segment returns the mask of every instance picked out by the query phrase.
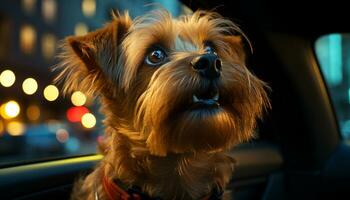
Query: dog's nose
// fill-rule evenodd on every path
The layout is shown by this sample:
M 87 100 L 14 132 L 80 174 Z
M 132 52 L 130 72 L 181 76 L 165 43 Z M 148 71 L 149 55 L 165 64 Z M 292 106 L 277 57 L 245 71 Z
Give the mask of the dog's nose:
M 204 54 L 194 58 L 191 62 L 191 64 L 194 70 L 195 70 L 202 76 L 209 79 L 215 79 L 220 77 L 221 69 L 221 61 L 216 54 Z

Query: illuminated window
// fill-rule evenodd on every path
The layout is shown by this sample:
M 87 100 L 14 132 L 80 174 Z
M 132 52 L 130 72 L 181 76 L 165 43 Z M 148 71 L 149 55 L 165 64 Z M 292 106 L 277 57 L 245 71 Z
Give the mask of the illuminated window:
M 76 36 L 80 36 L 84 35 L 88 33 L 88 28 L 86 24 L 82 23 L 77 23 L 75 26 L 74 33 Z
M 45 59 L 51 59 L 55 55 L 56 47 L 56 41 L 57 43 L 56 37 L 52 34 L 45 34 L 42 36 L 41 43 L 41 47 L 42 53 Z
M 20 47 L 23 53 L 27 54 L 31 54 L 34 50 L 37 36 L 36 30 L 30 25 L 23 25 L 20 29 Z
M 42 3 L 42 14 L 44 19 L 47 23 L 51 23 L 55 20 L 57 11 L 57 4 L 55 0 L 43 0 Z
M 82 11 L 85 16 L 87 17 L 91 17 L 95 15 L 96 9 L 96 4 L 95 0 L 83 0 L 81 6 Z
M 22 5 L 22 8 L 24 12 L 30 14 L 34 13 L 36 4 L 36 0 L 23 0 L 21 1 Z

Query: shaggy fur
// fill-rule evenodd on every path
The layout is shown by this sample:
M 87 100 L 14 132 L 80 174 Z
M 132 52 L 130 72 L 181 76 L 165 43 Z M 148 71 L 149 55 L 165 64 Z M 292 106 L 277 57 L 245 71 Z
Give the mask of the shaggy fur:
M 57 68 L 60 72 L 56 80 L 64 82 L 64 91 L 67 93 L 79 90 L 91 96 L 99 98 L 102 112 L 105 116 L 105 131 L 104 158 L 94 171 L 75 185 L 72 199 L 94 200 L 95 190 L 101 200 L 107 199 L 100 180 L 104 175 L 111 179 L 118 179 L 128 185 L 136 185 L 141 187 L 144 193 L 164 199 L 198 199 L 210 193 L 213 187 L 218 186 L 224 188 L 230 179 L 234 163 L 231 157 L 226 155 L 225 151 L 237 144 L 248 140 L 252 137 L 256 119 L 260 117 L 263 110 L 268 104 L 264 83 L 249 72 L 245 65 L 245 56 L 241 39 L 242 32 L 234 23 L 214 13 L 201 11 L 175 19 L 166 11 L 161 10 L 133 20 L 127 14 L 115 15 L 113 20 L 101 29 L 83 36 L 68 37 L 62 46 L 63 52 L 60 57 L 62 61 Z M 209 41 L 222 63 L 221 77 L 215 80 L 209 80 L 201 76 L 192 69 L 191 62 L 194 58 L 205 53 L 204 49 Z M 190 109 L 193 95 L 208 90 L 215 85 L 220 94 L 219 107 L 215 109 Z M 149 66 L 145 61 L 153 46 L 161 46 L 167 53 L 167 61 L 160 66 Z

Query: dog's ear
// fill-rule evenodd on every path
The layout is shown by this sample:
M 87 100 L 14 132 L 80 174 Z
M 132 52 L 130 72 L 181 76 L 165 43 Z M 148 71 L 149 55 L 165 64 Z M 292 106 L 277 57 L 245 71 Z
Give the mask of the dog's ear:
M 231 52 L 235 55 L 236 55 L 238 60 L 242 63 L 244 63 L 246 58 L 246 56 L 243 43 L 242 40 L 242 36 L 232 35 L 226 35 L 228 36 L 224 36 L 223 39 L 226 44 L 228 44 L 228 48 L 229 47 Z M 248 42 L 249 44 L 249 41 Z M 231 55 L 232 57 L 232 54 Z
M 118 60 L 118 47 L 131 25 L 132 21 L 127 12 L 123 15 L 114 16 L 114 20 L 102 28 L 82 36 L 72 36 L 65 39 L 61 47 L 62 51 L 59 57 L 62 61 L 56 67 L 60 72 L 54 81 L 60 81 L 64 82 L 63 88 L 63 92 L 67 93 L 79 90 L 89 95 L 93 95 L 96 91 L 100 91 L 103 87 L 107 85 L 106 83 L 118 70 L 116 67 Z

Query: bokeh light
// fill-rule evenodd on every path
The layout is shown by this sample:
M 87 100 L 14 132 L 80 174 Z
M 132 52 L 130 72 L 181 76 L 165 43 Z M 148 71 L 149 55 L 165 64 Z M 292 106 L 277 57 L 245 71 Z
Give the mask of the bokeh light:
M 25 94 L 30 95 L 34 94 L 37 90 L 38 89 L 38 85 L 36 80 L 32 78 L 28 78 L 23 81 L 22 88 Z
M 12 136 L 18 136 L 23 135 L 23 132 L 24 134 L 26 128 L 25 124 L 21 123 L 23 122 L 16 121 L 12 121 L 8 123 L 6 127 L 7 132 Z
M 0 120 L 0 137 L 3 135 L 4 131 L 4 124 L 2 120 Z
M 72 95 L 71 97 L 71 101 L 73 105 L 77 106 L 81 106 L 85 104 L 86 102 L 86 96 L 84 95 L 85 94 L 79 91 L 75 91 Z
M 65 147 L 67 148 L 68 152 L 72 153 L 78 151 L 80 147 L 80 141 L 76 138 L 72 137 L 64 144 L 66 144 Z
M 9 87 L 13 85 L 16 79 L 14 72 L 10 70 L 4 70 L 0 75 L 0 81 L 1 85 L 5 87 Z
M 16 117 L 20 112 L 20 108 L 19 104 L 15 101 L 12 100 L 8 102 L 2 105 L 1 105 L 0 109 L 0 113 L 1 115 L 4 119 L 8 119 Z
M 55 20 L 56 16 L 57 8 L 57 4 L 55 0 L 43 0 L 42 3 L 42 14 L 44 18 L 44 19 L 47 23 L 51 23 Z
M 28 107 L 26 111 L 27 118 L 32 121 L 35 121 L 39 119 L 40 117 L 41 111 L 40 113 L 40 108 L 36 105 L 32 105 L 28 106 Z
M 72 107 L 68 109 L 66 114 L 67 118 L 70 122 L 80 122 L 82 118 L 83 115 L 89 112 L 89 111 L 86 107 L 82 106 L 78 106 L 80 107 Z
M 82 23 L 77 23 L 75 26 L 74 30 L 74 34 L 77 36 L 81 36 L 87 34 L 88 32 L 88 28 L 86 24 Z
M 59 142 L 64 143 L 69 139 L 69 134 L 67 130 L 62 128 L 61 128 L 57 130 L 56 133 L 56 138 Z
M 29 25 L 23 25 L 20 30 L 20 47 L 22 51 L 26 54 L 28 54 L 32 53 L 35 47 L 35 46 L 37 35 L 36 31 L 33 26 Z
M 82 125 L 86 128 L 93 128 L 96 124 L 96 119 L 94 115 L 90 113 L 87 113 L 83 115 L 81 121 Z
M 45 34 L 42 36 L 41 43 L 41 47 L 42 53 L 45 59 L 50 59 L 55 55 L 56 47 L 56 37 L 52 34 Z
M 87 17 L 91 17 L 95 15 L 96 9 L 96 4 L 95 0 L 83 0 L 81 6 L 82 11 L 85 16 Z
M 35 8 L 36 0 L 22 0 L 22 9 L 28 14 L 32 14 L 34 12 Z
M 1 117 L 5 118 L 3 119 L 8 119 L 9 118 L 5 112 L 5 107 L 6 103 L 2 104 L 0 106 L 0 113 Z
M 47 85 L 49 86 L 45 87 L 44 92 L 44 96 L 46 100 L 50 101 L 54 101 L 58 98 L 59 94 L 59 91 L 56 86 L 52 85 Z
M 54 133 L 59 129 L 65 126 L 64 125 L 64 124 L 58 120 L 54 119 L 51 119 L 46 121 L 48 130 L 50 131 L 48 132 Z

